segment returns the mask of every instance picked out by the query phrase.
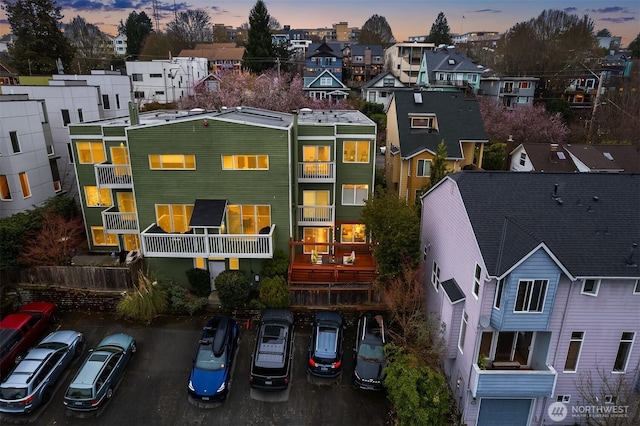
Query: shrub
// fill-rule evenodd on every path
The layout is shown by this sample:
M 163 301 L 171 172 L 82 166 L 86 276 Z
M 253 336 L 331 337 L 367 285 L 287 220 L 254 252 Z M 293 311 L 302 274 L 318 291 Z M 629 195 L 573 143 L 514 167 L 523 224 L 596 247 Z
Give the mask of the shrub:
M 139 281 L 134 290 L 129 293 L 125 292 L 122 299 L 118 304 L 116 308 L 116 316 L 134 321 L 139 321 L 149 324 L 154 317 L 164 312 L 167 307 L 167 300 L 165 292 L 158 286 L 156 281 L 152 282 L 139 271 Z
M 208 298 L 204 297 L 198 297 L 182 286 L 174 282 L 170 282 L 167 284 L 162 284 L 161 286 L 167 297 L 167 299 L 171 313 L 178 315 L 187 315 L 192 316 L 197 313 L 203 312 L 208 304 Z
M 186 274 L 193 294 L 199 297 L 208 297 L 211 291 L 210 284 L 210 276 L 208 271 L 198 268 L 194 268 L 187 271 Z
M 289 307 L 290 303 L 289 289 L 286 280 L 281 276 L 278 276 L 264 279 L 260 287 L 260 299 L 268 308 L 285 308 Z
M 262 310 L 266 308 L 266 305 L 259 299 L 253 298 L 249 301 L 248 305 L 249 309 L 256 310 Z
M 250 289 L 250 283 L 246 276 L 240 272 L 236 271 L 223 271 L 215 278 L 215 284 L 222 307 L 225 309 L 231 310 L 243 307 L 248 300 Z
M 263 263 L 261 273 L 263 278 L 268 278 L 273 277 L 279 275 L 283 277 L 287 275 L 289 263 L 289 260 L 286 255 L 282 250 L 276 250 L 274 253 L 273 258 L 265 260 Z

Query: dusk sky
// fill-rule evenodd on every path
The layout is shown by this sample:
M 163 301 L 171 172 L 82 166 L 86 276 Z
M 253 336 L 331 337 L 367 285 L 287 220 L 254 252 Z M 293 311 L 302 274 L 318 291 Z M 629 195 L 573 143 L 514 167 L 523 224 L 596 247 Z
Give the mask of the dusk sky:
M 374 14 L 385 17 L 388 22 L 397 41 L 404 41 L 410 36 L 428 34 L 439 12 L 445 13 L 451 33 L 463 33 L 473 31 L 495 31 L 504 32 L 516 24 L 535 18 L 543 11 L 549 9 L 559 9 L 580 16 L 587 14 L 595 22 L 595 31 L 607 28 L 615 36 L 622 36 L 622 46 L 628 45 L 640 32 L 640 0 L 585 0 L 579 1 L 549 0 L 451 0 L 447 1 L 405 0 L 327 0 L 314 2 L 302 0 L 265 0 L 268 12 L 283 25 L 289 25 L 293 28 L 331 28 L 334 23 L 347 22 L 349 26 L 360 27 Z M 117 34 L 117 25 L 133 11 L 144 12 L 155 22 L 153 15 L 153 0 L 57 0 L 64 16 L 62 23 L 68 23 L 78 14 L 111 35 Z M 256 0 L 233 0 L 217 1 L 195 0 L 157 0 L 160 28 L 164 30 L 165 24 L 173 18 L 174 10 L 201 9 L 208 12 L 213 23 L 235 26 L 248 22 L 248 16 Z M 5 11 L 0 11 L 0 35 L 11 32 Z

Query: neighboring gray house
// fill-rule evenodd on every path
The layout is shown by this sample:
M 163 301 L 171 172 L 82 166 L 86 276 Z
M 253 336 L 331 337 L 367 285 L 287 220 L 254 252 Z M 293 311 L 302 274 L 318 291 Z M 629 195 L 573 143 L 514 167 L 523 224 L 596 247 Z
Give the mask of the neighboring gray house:
M 7 217 L 40 205 L 61 191 L 60 177 L 55 155 L 53 151 L 53 143 L 45 101 L 41 99 L 29 99 L 28 95 L 0 95 L 0 217 Z
M 384 105 L 385 113 L 389 106 L 393 92 L 398 89 L 406 88 L 406 85 L 400 81 L 397 77 L 390 72 L 385 72 L 380 74 L 373 79 L 366 83 L 361 88 L 361 96 L 365 101 Z
M 585 406 L 603 410 L 627 406 L 630 417 L 637 405 L 630 405 L 628 398 L 639 380 L 640 348 L 637 342 L 640 326 L 640 175 L 636 174 L 462 171 L 447 176 L 422 197 L 421 238 L 422 263 L 428 312 L 434 312 L 445 325 L 446 356 L 444 370 L 462 415 L 462 423 L 469 425 L 570 425 L 584 423 Z M 593 398 L 587 398 L 580 390 L 592 392 Z
M 493 76 L 481 78 L 480 82 L 478 96 L 494 98 L 496 102 L 499 102 L 507 108 L 512 109 L 523 105 L 532 107 L 535 95 L 535 91 L 539 78 L 533 77 L 502 77 Z
M 479 89 L 481 76 L 487 70 L 484 66 L 473 61 L 464 54 L 453 47 L 440 47 L 434 50 L 425 50 L 422 54 L 422 58 L 416 82 L 416 85 L 423 86 L 428 90 L 437 90 L 442 91 L 464 89 L 471 89 L 474 93 Z
M 559 172 L 578 172 L 577 168 L 570 155 L 561 145 L 557 144 L 526 143 L 519 145 L 509 153 L 509 171 L 520 171 Z

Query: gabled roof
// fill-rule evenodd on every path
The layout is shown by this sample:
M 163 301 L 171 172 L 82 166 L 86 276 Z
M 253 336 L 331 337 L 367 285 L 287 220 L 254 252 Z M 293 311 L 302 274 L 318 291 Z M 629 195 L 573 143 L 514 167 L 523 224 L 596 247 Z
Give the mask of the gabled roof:
M 640 172 L 640 147 L 629 145 L 602 145 L 580 144 L 567 144 L 562 147 L 567 151 L 581 163 L 592 171 L 631 172 Z
M 533 143 L 524 143 L 515 148 L 509 155 L 513 155 L 521 146 L 526 153 L 535 171 L 556 172 L 577 172 L 578 170 L 567 151 L 557 143 L 552 149 L 551 144 Z
M 345 85 L 328 70 L 323 70 L 320 74 L 311 80 L 308 85 L 306 85 L 305 89 L 313 88 L 314 89 L 323 89 L 327 90 L 340 89 L 349 90 L 346 85 Z M 333 80 L 331 86 L 320 85 L 320 79 L 323 77 L 329 77 Z
M 392 77 L 395 81 L 396 83 L 400 83 L 403 87 L 406 87 L 406 85 L 400 81 L 400 79 L 390 72 L 384 72 L 377 75 L 372 79 L 364 84 L 362 87 L 364 89 L 372 88 L 376 86 L 377 83 L 388 77 Z
M 440 142 L 444 140 L 446 145 L 448 158 L 462 158 L 463 156 L 460 143 L 464 141 L 487 142 L 487 138 L 477 99 L 464 96 L 463 92 L 447 92 L 427 91 L 417 92 L 421 95 L 422 103 L 414 102 L 414 90 L 396 90 L 391 105 L 396 111 L 401 156 L 406 159 L 426 150 L 435 153 Z M 436 115 L 438 123 L 438 131 L 433 133 L 426 129 L 412 129 L 409 113 L 428 113 Z
M 336 43 L 328 43 L 324 42 L 322 43 L 316 43 L 310 44 L 307 53 L 307 58 L 319 56 L 320 57 L 334 57 L 342 59 L 342 54 L 340 44 Z
M 533 251 L 542 247 L 547 249 L 564 268 L 575 277 L 640 277 L 640 249 L 634 249 L 631 265 L 627 264 L 634 243 L 640 243 L 640 175 L 623 173 L 563 173 L 462 171 L 445 177 L 456 182 L 489 274 L 495 276 L 501 276 Z
M 481 73 L 485 71 L 485 67 L 474 62 L 463 53 L 453 48 L 440 48 L 436 50 L 427 50 L 423 52 L 427 62 L 427 67 L 429 72 L 441 71 L 450 72 L 468 72 Z

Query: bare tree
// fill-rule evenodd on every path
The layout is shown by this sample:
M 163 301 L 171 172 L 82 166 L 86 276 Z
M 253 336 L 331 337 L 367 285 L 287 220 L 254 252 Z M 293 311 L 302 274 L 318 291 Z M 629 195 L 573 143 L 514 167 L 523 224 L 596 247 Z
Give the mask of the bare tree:
M 588 370 L 582 373 L 575 382 L 576 388 L 585 405 L 600 407 L 605 406 L 607 399 L 611 398 L 610 403 L 624 411 L 615 415 L 603 415 L 603 413 L 596 413 L 585 420 L 587 425 L 594 426 L 631 426 L 640 424 L 640 395 L 634 388 L 638 375 L 639 369 L 628 371 L 624 374 L 617 374 L 613 375 L 604 368 L 596 366 L 595 370 Z
M 84 225 L 80 216 L 67 220 L 61 216 L 51 213 L 46 213 L 43 217 L 43 224 L 42 229 L 30 236 L 29 242 L 21 251 L 19 260 L 22 265 L 69 265 L 77 247 L 82 245 L 82 249 L 86 249 L 86 243 Z
M 69 40 L 72 46 L 76 48 L 71 72 L 77 72 L 81 74 L 89 73 L 93 69 L 104 69 L 108 64 L 110 59 L 113 55 L 113 47 L 108 37 L 96 26 L 88 22 L 83 18 L 77 15 L 65 28 L 64 34 Z
M 209 15 L 203 10 L 198 9 L 194 10 L 179 11 L 174 20 L 167 24 L 167 32 L 172 34 L 174 37 L 182 42 L 186 48 L 193 49 L 197 43 L 209 43 L 213 42 L 213 28 L 211 24 Z

